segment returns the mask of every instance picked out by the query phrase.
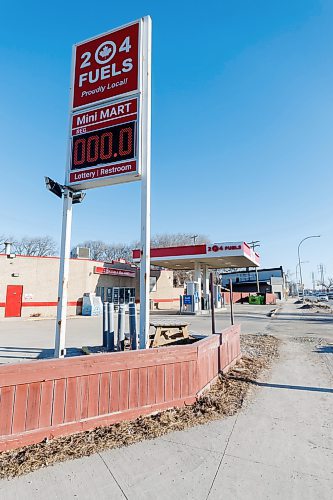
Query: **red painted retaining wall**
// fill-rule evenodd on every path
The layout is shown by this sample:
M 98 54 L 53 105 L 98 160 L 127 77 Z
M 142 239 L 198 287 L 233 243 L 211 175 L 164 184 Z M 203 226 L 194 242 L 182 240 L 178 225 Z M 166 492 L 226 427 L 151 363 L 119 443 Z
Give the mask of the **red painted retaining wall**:
M 228 370 L 240 357 L 240 326 L 236 325 L 225 330 L 220 334 L 208 337 L 193 344 L 149 350 L 103 354 L 33 362 L 0 366 L 0 451 L 12 449 L 55 437 L 69 434 L 135 418 L 140 415 L 147 414 L 167 408 L 193 403 L 200 392 L 217 377 L 219 372 Z
M 248 297 L 251 295 L 257 295 L 256 293 L 248 292 L 233 292 L 233 303 L 248 303 Z M 265 296 L 265 304 L 276 304 L 276 297 L 274 293 L 266 293 Z M 230 294 L 227 292 L 221 292 L 224 297 L 224 302 L 226 305 L 230 304 Z
M 233 303 L 244 303 L 248 302 L 248 298 L 250 294 L 251 293 L 245 292 L 233 292 Z M 228 292 L 222 292 L 222 294 L 224 297 L 224 303 L 226 304 L 230 304 L 230 293 Z M 254 292 L 253 295 L 255 295 Z

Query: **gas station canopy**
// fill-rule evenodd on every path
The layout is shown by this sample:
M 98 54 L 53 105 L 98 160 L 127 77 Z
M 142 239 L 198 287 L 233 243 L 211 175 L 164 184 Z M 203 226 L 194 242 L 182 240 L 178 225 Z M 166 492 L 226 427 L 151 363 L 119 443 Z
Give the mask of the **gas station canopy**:
M 151 249 L 151 265 L 176 270 L 189 270 L 196 269 L 199 263 L 202 267 L 206 266 L 211 269 L 227 268 L 258 267 L 260 259 L 258 254 L 245 242 L 226 242 L 220 243 L 179 246 L 174 247 L 154 248 Z M 133 251 L 133 258 L 134 262 L 140 262 L 140 250 L 137 249 Z

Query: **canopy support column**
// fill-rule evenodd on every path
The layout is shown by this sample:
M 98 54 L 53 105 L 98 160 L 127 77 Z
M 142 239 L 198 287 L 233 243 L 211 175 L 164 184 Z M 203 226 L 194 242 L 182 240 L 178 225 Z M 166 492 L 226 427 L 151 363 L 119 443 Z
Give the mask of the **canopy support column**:
M 204 298 L 206 299 L 209 293 L 209 277 L 208 266 L 206 265 L 204 265 L 203 270 L 203 290 Z
M 198 286 L 199 290 L 198 289 L 199 299 L 199 310 L 201 310 L 201 295 L 202 297 L 201 288 L 202 279 L 201 276 L 201 266 L 200 262 L 195 262 L 194 277 L 194 281 L 198 282 Z

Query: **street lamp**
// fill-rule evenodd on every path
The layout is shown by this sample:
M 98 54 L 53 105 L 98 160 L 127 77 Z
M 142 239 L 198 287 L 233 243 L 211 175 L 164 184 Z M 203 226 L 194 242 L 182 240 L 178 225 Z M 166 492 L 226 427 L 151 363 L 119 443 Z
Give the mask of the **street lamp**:
M 252 249 L 254 252 L 256 247 L 260 247 L 260 241 L 258 240 L 256 241 L 252 241 L 248 243 L 247 243 Z M 256 276 L 257 292 L 259 295 L 260 291 L 260 287 L 259 282 L 258 271 L 257 267 L 255 267 Z
M 298 256 L 300 275 L 300 279 L 301 287 L 303 294 L 302 300 L 304 303 L 304 291 L 302 275 L 301 263 L 300 254 L 300 247 L 303 242 L 308 239 L 314 238 L 318 238 L 321 236 L 319 235 L 313 235 L 304 238 L 301 240 L 298 246 Z
M 298 287 L 300 283 L 298 281 L 298 271 L 297 271 L 299 267 L 299 263 L 297 263 L 296 266 L 296 280 L 297 290 L 298 292 Z M 301 264 L 308 263 L 310 262 L 308 261 L 301 261 Z

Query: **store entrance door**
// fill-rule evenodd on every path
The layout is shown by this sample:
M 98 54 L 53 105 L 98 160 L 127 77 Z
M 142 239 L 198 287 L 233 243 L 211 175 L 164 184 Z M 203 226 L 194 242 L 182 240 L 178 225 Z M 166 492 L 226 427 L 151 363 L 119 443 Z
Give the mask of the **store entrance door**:
M 7 288 L 6 300 L 5 313 L 5 317 L 21 317 L 22 300 L 23 290 L 23 286 L 17 285 L 8 285 Z

